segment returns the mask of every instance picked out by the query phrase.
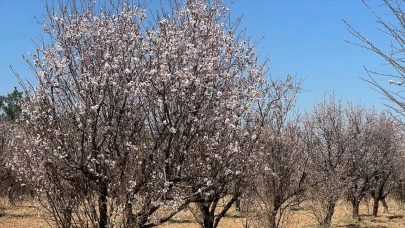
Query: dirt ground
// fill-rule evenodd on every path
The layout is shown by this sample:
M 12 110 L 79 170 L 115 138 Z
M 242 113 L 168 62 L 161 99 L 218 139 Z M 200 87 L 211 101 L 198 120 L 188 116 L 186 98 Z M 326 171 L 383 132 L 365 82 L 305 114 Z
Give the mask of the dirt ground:
M 367 211 L 366 204 L 362 204 L 360 212 L 362 220 L 360 222 L 356 222 L 350 219 L 351 215 L 351 208 L 349 204 L 345 203 L 340 203 L 337 208 L 332 221 L 334 227 L 359 228 L 405 228 L 405 207 L 399 205 L 393 201 L 389 201 L 390 210 L 389 213 L 384 213 L 382 207 L 378 217 L 372 217 Z M 27 202 L 23 202 L 14 207 L 6 206 L 0 200 L 0 205 L 4 205 L 0 209 L 0 227 L 9 228 L 25 227 L 29 228 L 46 227 L 50 226 L 42 220 L 34 206 Z M 283 227 L 290 228 L 312 228 L 317 227 L 317 221 L 308 208 L 307 210 L 303 205 L 299 210 L 291 212 Z M 169 222 L 159 226 L 159 228 L 199 228 L 200 226 L 195 221 L 191 213 L 187 211 L 179 213 L 176 218 Z M 245 228 L 247 220 L 239 215 L 239 213 L 232 209 L 221 221 L 219 227 L 222 228 Z M 371 204 L 369 208 L 371 210 Z

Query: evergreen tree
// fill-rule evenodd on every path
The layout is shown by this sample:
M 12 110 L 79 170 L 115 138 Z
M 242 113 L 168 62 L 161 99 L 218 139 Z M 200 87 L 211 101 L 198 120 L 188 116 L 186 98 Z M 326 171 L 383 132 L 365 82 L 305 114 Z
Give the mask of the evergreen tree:
M 15 87 L 13 92 L 8 94 L 7 96 L 0 96 L 0 112 L 1 110 L 0 119 L 3 120 L 14 121 L 18 118 L 21 113 L 22 109 L 18 102 L 22 97 L 23 92 L 18 91 L 16 87 Z

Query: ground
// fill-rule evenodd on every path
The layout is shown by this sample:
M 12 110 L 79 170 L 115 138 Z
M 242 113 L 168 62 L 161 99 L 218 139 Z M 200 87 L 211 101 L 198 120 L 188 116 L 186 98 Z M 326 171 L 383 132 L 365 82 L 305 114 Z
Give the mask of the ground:
M 401 228 L 405 227 L 405 219 L 404 217 L 405 209 L 404 205 L 400 205 L 391 200 L 389 202 L 390 209 L 389 213 L 384 213 L 382 206 L 379 217 L 372 217 L 367 211 L 367 207 L 364 203 L 361 208 L 361 215 L 362 221 L 356 222 L 350 219 L 351 215 L 351 208 L 349 204 L 341 202 L 338 206 L 335 214 L 333 218 L 333 227 L 360 228 Z M 9 228 L 25 227 L 29 228 L 44 227 L 50 227 L 46 223 L 42 221 L 36 209 L 28 202 L 22 202 L 14 207 L 6 205 L 0 201 L 0 205 L 3 205 L 1 209 L 0 227 Z M 316 219 L 304 205 L 299 209 L 290 214 L 286 222 L 283 227 L 292 228 L 310 228 L 317 227 Z M 180 213 L 176 218 L 169 222 L 159 226 L 159 228 L 197 228 L 201 227 L 195 221 L 191 213 L 187 211 Z M 246 227 L 246 218 L 240 216 L 233 208 L 221 221 L 219 227 L 224 228 L 242 228 Z

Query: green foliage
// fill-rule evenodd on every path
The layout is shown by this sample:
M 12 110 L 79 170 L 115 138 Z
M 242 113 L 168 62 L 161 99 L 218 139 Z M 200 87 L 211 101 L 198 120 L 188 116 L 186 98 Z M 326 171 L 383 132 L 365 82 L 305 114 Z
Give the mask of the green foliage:
M 23 92 L 18 91 L 16 87 L 15 87 L 13 92 L 8 94 L 7 96 L 0 96 L 0 112 L 1 110 L 0 119 L 3 120 L 14 121 L 18 118 L 22 111 L 21 107 L 18 103 L 19 101 L 22 97 Z

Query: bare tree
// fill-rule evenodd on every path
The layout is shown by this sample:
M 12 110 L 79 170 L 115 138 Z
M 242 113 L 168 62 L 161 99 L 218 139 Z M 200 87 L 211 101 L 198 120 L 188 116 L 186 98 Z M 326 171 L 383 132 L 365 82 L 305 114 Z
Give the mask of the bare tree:
M 373 108 L 369 109 L 349 103 L 345 107 L 331 95 L 329 100 L 325 99 L 316 105 L 305 122 L 308 136 L 307 145 L 312 173 L 311 177 L 314 187 L 308 194 L 314 196 L 311 200 L 318 204 L 313 208 L 318 221 L 323 225 L 330 226 L 331 220 L 336 202 L 344 196 L 351 202 L 353 208 L 352 215 L 353 219 L 360 220 L 359 213 L 359 206 L 361 201 L 370 190 L 375 199 L 377 210 L 379 201 L 385 198 L 395 184 L 389 184 L 395 174 L 402 163 L 398 151 L 401 145 L 394 145 L 394 141 L 398 140 L 399 129 L 393 118 L 388 118 L 384 112 L 378 116 Z
M 378 6 L 389 12 L 383 15 L 385 16 L 378 15 L 368 4 L 366 0 L 363 0 L 364 5 L 374 14 L 377 23 L 380 27 L 376 28 L 390 40 L 388 41 L 382 41 L 380 45 L 373 42 L 364 35 L 349 24 L 349 22 L 344 21 L 348 28 L 348 30 L 359 42 L 346 40 L 346 42 L 356 45 L 371 51 L 382 57 L 396 72 L 394 74 L 383 72 L 377 72 L 365 67 L 365 69 L 368 74 L 369 78 L 364 80 L 370 83 L 380 92 L 386 97 L 389 103 L 385 104 L 389 108 L 402 117 L 404 117 L 405 104 L 404 103 L 403 90 L 398 87 L 402 87 L 405 80 L 405 68 L 403 64 L 403 55 L 404 51 L 403 47 L 405 43 L 405 36 L 404 32 L 405 28 L 405 16 L 402 6 L 402 1 L 396 0 L 383 0 L 383 4 Z M 386 84 L 382 84 L 379 78 L 385 77 L 389 82 Z
M 375 151 L 374 143 L 375 129 L 377 125 L 377 115 L 374 109 L 367 109 L 358 104 L 356 105 L 348 104 L 345 110 L 345 115 L 347 119 L 348 148 L 347 155 L 345 160 L 347 168 L 346 171 L 348 185 L 346 190 L 347 200 L 349 200 L 353 207 L 352 214 L 353 219 L 360 220 L 359 211 L 360 202 L 365 196 L 372 185 L 374 176 L 376 172 L 374 164 L 377 151 Z
M 309 159 L 308 160 L 309 173 L 311 173 L 311 188 L 308 192 L 308 196 L 310 200 L 314 205 L 312 208 L 315 216 L 320 224 L 326 226 L 330 226 L 332 217 L 333 216 L 337 201 L 341 198 L 347 185 L 346 178 L 346 166 L 345 162 L 348 146 L 347 123 L 345 115 L 345 110 L 341 100 L 337 99 L 333 93 L 328 96 L 327 95 L 319 102 L 315 103 L 312 112 L 308 114 L 305 119 L 304 125 L 306 133 L 306 147 Z
M 391 193 L 401 180 L 401 173 L 404 163 L 402 154 L 403 143 L 400 143 L 402 135 L 400 131 L 401 127 L 396 120 L 384 114 L 379 116 L 374 135 L 373 145 L 375 152 L 373 159 L 373 164 L 371 164 L 375 170 L 375 174 L 370 191 L 374 201 L 373 210 L 373 216 L 377 216 L 378 212 L 379 202 L 382 202 L 386 211 L 388 210 L 388 206 L 385 201 L 385 198 Z
M 403 55 L 404 51 L 403 47 L 405 43 L 404 35 L 405 27 L 405 18 L 403 8 L 403 1 L 395 0 L 384 0 L 382 5 L 377 6 L 388 12 L 381 15 L 377 14 L 375 9 L 368 4 L 367 1 L 363 0 L 364 5 L 374 14 L 376 21 L 379 26 L 377 29 L 390 40 L 384 41 L 378 44 L 369 39 L 363 34 L 345 21 L 349 32 L 360 42 L 347 40 L 347 42 L 361 47 L 371 51 L 382 57 L 394 71 L 396 73 L 377 72 L 367 67 L 364 68 L 368 74 L 369 78 L 364 80 L 371 84 L 380 92 L 385 96 L 388 102 L 386 105 L 392 111 L 390 115 L 395 115 L 399 121 L 403 124 L 403 118 L 405 114 L 405 106 L 402 86 L 405 81 L 405 72 Z M 377 185 L 384 186 L 387 180 L 387 177 L 392 175 L 392 171 L 388 171 L 382 167 L 375 179 Z M 379 187 L 374 186 L 372 191 L 376 201 L 374 207 L 373 214 L 377 215 L 378 201 L 384 198 L 385 193 L 381 193 Z M 388 79 L 388 83 L 384 84 L 379 80 L 382 78 Z M 390 162 L 390 158 L 386 160 L 380 161 L 383 165 Z M 384 136 L 385 140 L 389 140 Z M 384 141 L 384 144 L 389 143 Z
M 38 80 L 38 87 L 22 82 L 28 99 L 23 104 L 26 122 L 19 130 L 14 145 L 18 152 L 13 166 L 27 179 L 38 182 L 38 196 L 43 200 L 45 208 L 51 212 L 58 227 L 108 227 L 119 226 L 152 227 L 166 221 L 193 202 L 199 203 L 204 212 L 209 208 L 215 209 L 219 199 L 233 190 L 237 190 L 237 182 L 244 174 L 243 164 L 245 156 L 238 136 L 252 104 L 259 96 L 265 65 L 258 63 L 253 44 L 243 38 L 243 33 L 237 34 L 237 25 L 228 24 L 229 14 L 227 7 L 219 1 L 198 1 L 172 2 L 172 11 L 152 15 L 154 20 L 148 20 L 144 6 L 111 1 L 109 5 L 99 7 L 93 2 L 84 0 L 61 3 L 56 7 L 47 6 L 48 16 L 42 26 L 52 42 L 48 44 L 42 39 L 35 52 L 31 54 L 33 61 L 27 59 Z M 226 210 L 214 219 L 212 210 L 203 215 L 203 227 L 216 227 Z M 236 200 L 232 198 L 225 210 Z
M 251 204 L 256 210 L 252 213 L 256 214 L 253 218 L 259 220 L 258 226 L 275 228 L 280 227 L 285 210 L 299 202 L 299 197 L 303 192 L 305 188 L 306 174 L 306 157 L 303 144 L 302 132 L 300 128 L 300 116 L 294 112 L 295 103 L 301 90 L 301 81 L 288 76 L 285 81 L 271 81 L 266 84 L 264 88 L 263 97 L 257 104 L 256 123 L 256 132 L 250 136 L 256 139 L 254 156 L 255 164 L 251 173 L 255 173 L 256 178 L 252 178 L 250 191 L 252 199 Z

